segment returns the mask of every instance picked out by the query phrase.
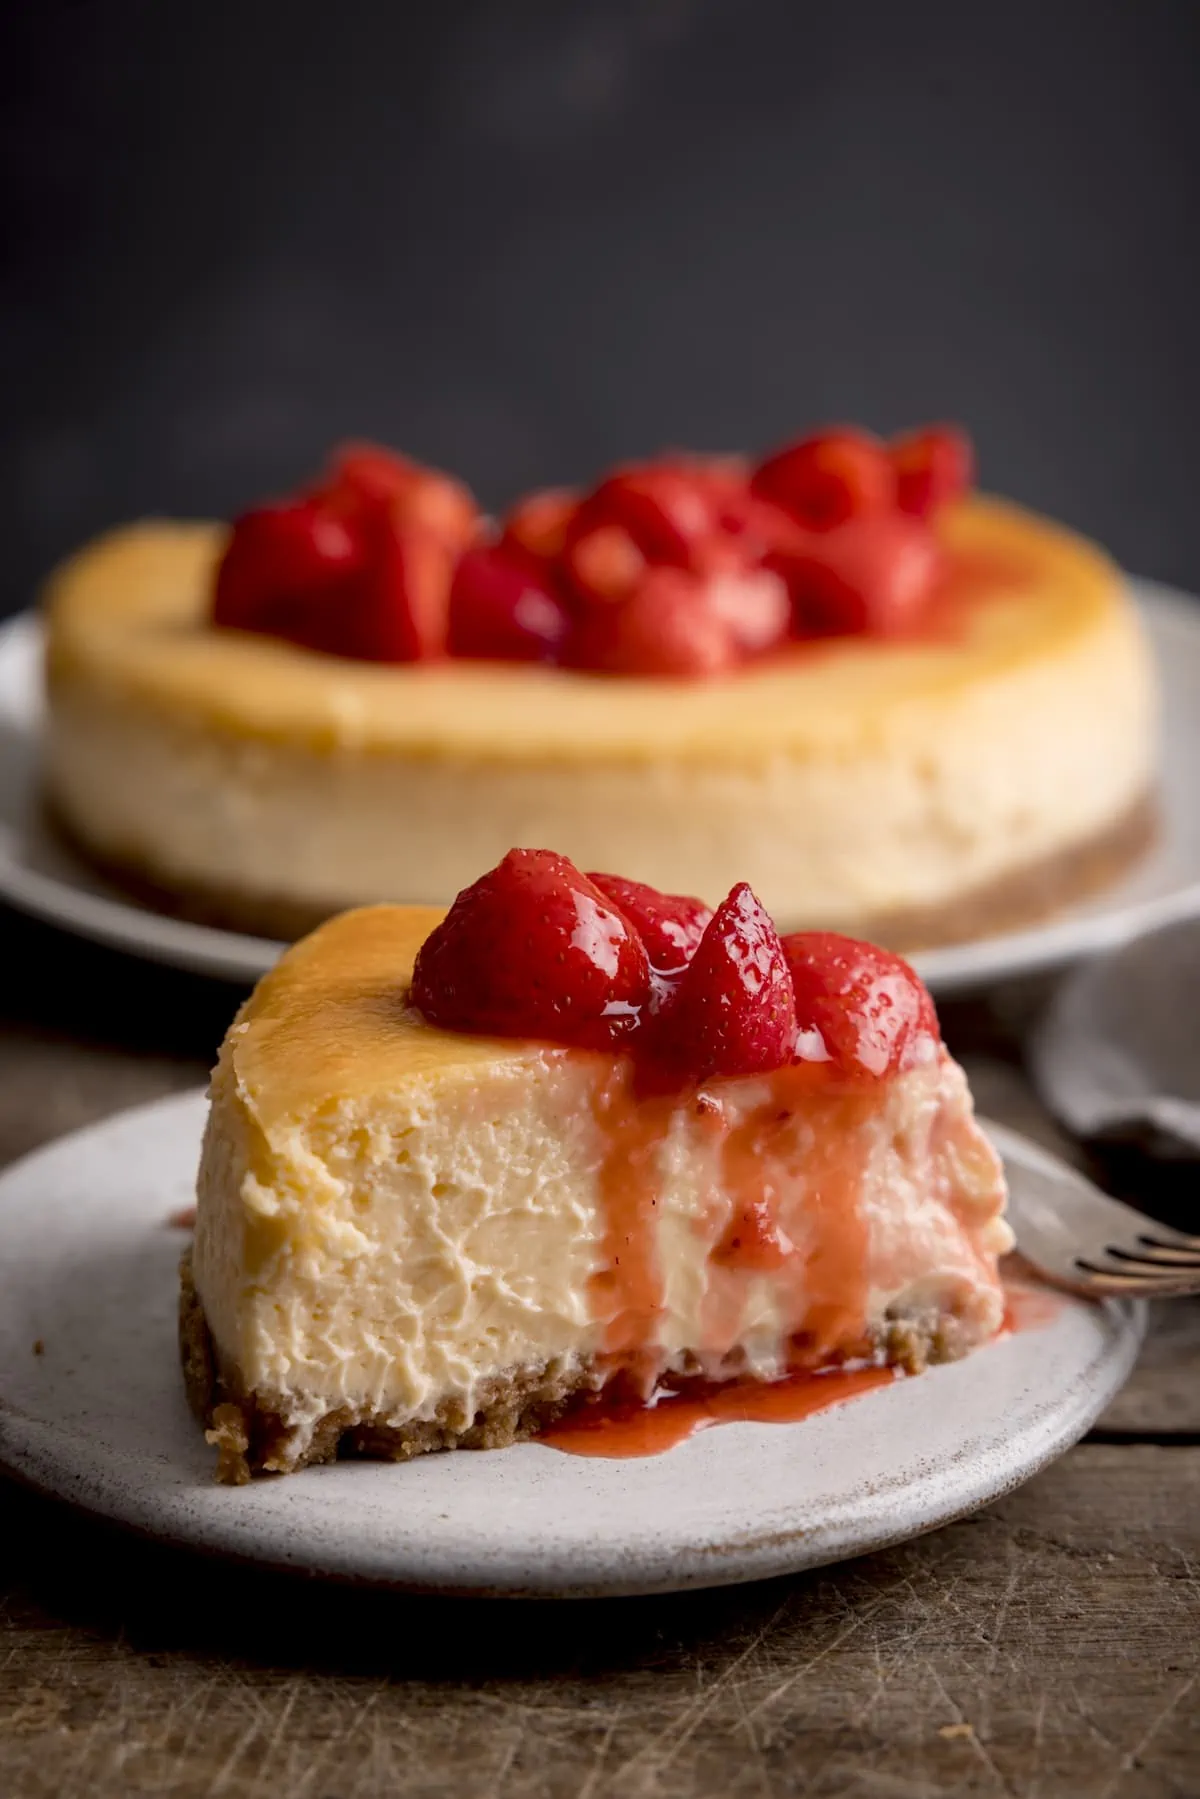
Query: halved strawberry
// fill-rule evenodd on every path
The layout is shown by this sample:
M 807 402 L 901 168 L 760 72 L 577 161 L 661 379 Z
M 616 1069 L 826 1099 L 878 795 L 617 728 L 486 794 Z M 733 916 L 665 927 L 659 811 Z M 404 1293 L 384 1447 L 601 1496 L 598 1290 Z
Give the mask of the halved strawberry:
M 505 549 L 514 548 L 536 559 L 550 561 L 561 556 L 566 543 L 568 530 L 579 509 L 578 495 L 566 489 L 549 489 L 533 493 L 519 501 L 504 518 L 501 543 Z
M 694 479 L 688 467 L 664 462 L 626 467 L 605 479 L 580 509 L 575 528 L 580 531 L 611 523 L 624 528 L 648 562 L 691 568 L 693 547 L 717 529 L 717 520 L 702 483 Z
M 665 894 L 650 885 L 602 873 L 589 873 L 587 877 L 620 911 L 637 932 L 646 950 L 651 967 L 659 974 L 676 974 L 690 961 L 713 914 L 702 901 L 691 897 Z
M 751 465 L 744 457 L 708 455 L 680 459 L 679 465 L 685 469 L 688 477 L 704 496 L 707 504 L 719 528 L 723 530 L 736 531 L 745 505 L 750 496 Z
M 650 972 L 643 944 L 621 912 L 566 858 L 548 850 L 511 850 L 498 866 L 462 892 L 419 951 L 413 974 L 411 1002 L 433 1023 L 447 1029 L 508 1037 L 527 1037 L 598 1049 L 619 1043 L 634 1030 L 650 993 Z
M 403 524 L 390 511 L 373 520 L 364 531 L 368 562 L 355 601 L 344 608 L 325 647 L 343 655 L 381 662 L 403 662 L 436 658 L 446 653 L 450 595 L 455 563 L 454 550 L 438 532 Z
M 314 647 L 327 628 L 328 617 L 349 603 L 364 562 L 361 546 L 342 518 L 318 501 L 310 499 L 257 508 L 236 518 L 216 576 L 212 614 L 215 625 L 270 634 Z
M 970 490 L 974 479 L 974 451 L 969 435 L 953 424 L 926 427 L 894 439 L 889 447 L 889 455 L 895 472 L 897 504 L 903 512 L 926 519 L 948 502 L 961 498 Z
M 870 633 L 888 637 L 902 635 L 917 625 L 934 590 L 942 562 L 940 547 L 931 532 L 918 520 L 895 512 L 855 519 L 831 531 L 812 535 L 803 549 L 767 556 L 767 566 L 783 577 L 792 598 L 794 633 L 800 637 Z
M 611 674 L 692 677 L 712 677 L 733 669 L 743 658 L 724 606 L 714 598 L 709 584 L 685 571 L 668 567 L 649 568 L 634 592 L 622 602 L 588 608 L 580 619 L 567 653 L 574 666 Z
M 740 1076 L 776 1069 L 792 1061 L 796 1037 L 796 1014 L 789 968 L 774 925 L 746 883 L 737 884 L 712 918 L 691 960 L 659 1018 L 654 1048 L 663 1075 L 682 1084 L 697 1084 L 716 1076 Z
M 422 472 L 414 461 L 382 445 L 364 441 L 354 441 L 339 445 L 332 453 L 320 485 L 321 492 L 344 504 L 386 504 L 405 495 Z
M 789 634 L 793 608 L 786 582 L 774 571 L 749 565 L 738 546 L 728 539 L 715 539 L 707 546 L 701 569 L 706 583 L 708 609 L 726 624 L 737 650 L 745 656 L 758 656 L 778 646 Z
M 343 509 L 352 519 L 364 510 L 388 509 L 398 525 L 426 530 L 461 549 L 477 535 L 481 517 L 469 489 L 449 475 L 417 463 L 383 447 L 371 444 L 350 444 L 336 452 L 323 490 L 330 504 Z
M 932 1058 L 940 1036 L 932 999 L 913 969 L 901 958 L 874 945 L 831 932 L 798 932 L 782 939 L 782 952 L 791 971 L 797 1031 L 797 1059 L 832 1062 L 844 1075 L 880 1079 Z
M 888 511 L 895 503 L 895 475 L 885 446 L 868 432 L 845 427 L 824 431 L 786 447 L 764 460 L 753 473 L 752 490 L 757 496 L 778 505 L 810 529 L 824 531 L 863 515 Z
M 557 661 L 572 626 L 567 609 L 547 572 L 503 540 L 500 544 L 469 549 L 458 563 L 451 592 L 448 649 L 451 656 L 519 661 Z
M 581 601 L 586 605 L 604 605 L 627 598 L 638 587 L 646 572 L 645 558 L 628 531 L 618 524 L 600 524 L 569 540 L 562 561 L 564 573 Z

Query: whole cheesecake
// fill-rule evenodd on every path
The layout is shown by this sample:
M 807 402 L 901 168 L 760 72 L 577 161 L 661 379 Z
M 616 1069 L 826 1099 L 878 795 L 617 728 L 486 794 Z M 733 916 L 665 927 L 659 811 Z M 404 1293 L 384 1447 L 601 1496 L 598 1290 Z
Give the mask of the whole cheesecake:
M 553 629 L 508 651 L 502 643 L 423 653 L 418 634 L 394 647 L 340 641 L 332 624 L 302 629 L 267 613 L 225 629 L 212 599 L 233 552 L 227 526 L 149 522 L 113 532 L 62 566 L 48 587 L 46 790 L 57 821 L 93 860 L 167 907 L 235 927 L 291 938 L 340 909 L 376 900 L 440 905 L 513 842 L 553 842 L 582 866 L 617 867 L 657 887 L 717 898 L 741 874 L 786 929 L 822 925 L 907 948 L 962 939 L 1031 919 L 1095 887 L 1125 867 L 1150 836 L 1156 748 L 1156 686 L 1139 619 L 1117 569 L 1096 546 L 1003 501 L 960 493 L 920 523 L 937 568 L 901 624 L 871 628 L 869 579 L 865 622 L 788 629 L 740 658 L 716 653 L 689 622 L 691 665 L 640 651 L 619 662 L 575 621 L 575 656 L 548 651 Z M 762 557 L 734 599 L 770 619 L 774 579 L 799 618 L 804 578 L 854 522 L 807 533 L 815 551 Z M 447 584 L 475 558 L 468 525 L 445 561 Z M 631 619 L 602 591 L 587 619 Z M 547 577 L 520 592 L 527 603 L 557 604 Z M 859 603 L 854 581 L 838 575 L 837 595 Z M 884 571 L 895 589 L 903 566 L 897 550 Z M 713 591 L 713 578 L 686 573 L 697 594 Z M 650 567 L 650 576 L 686 580 L 682 569 Z M 664 586 L 656 622 L 680 596 Z
M 848 1366 L 909 1369 L 963 1355 L 997 1335 L 1006 1312 L 997 1259 L 1011 1246 L 1001 1165 L 974 1120 L 964 1074 L 940 1044 L 933 1007 L 911 970 L 893 954 L 823 932 L 781 938 L 744 884 L 715 913 L 624 880 L 584 877 L 561 855 L 522 851 L 476 882 L 450 911 L 381 906 L 341 915 L 286 953 L 243 1008 L 220 1053 L 199 1175 L 196 1236 L 183 1273 L 181 1339 L 186 1385 L 230 1482 L 354 1453 L 402 1460 L 431 1449 L 500 1447 L 540 1431 L 581 1402 L 641 1404 L 696 1382 L 766 1382 Z

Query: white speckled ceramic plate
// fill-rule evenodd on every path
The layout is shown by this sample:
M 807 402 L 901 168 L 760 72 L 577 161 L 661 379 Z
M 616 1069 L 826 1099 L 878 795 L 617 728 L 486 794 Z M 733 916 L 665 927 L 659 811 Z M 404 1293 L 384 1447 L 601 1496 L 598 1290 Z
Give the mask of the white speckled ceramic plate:
M 346 1462 L 235 1490 L 214 1485 L 212 1456 L 184 1402 L 175 1341 L 176 1265 L 185 1239 L 169 1218 L 189 1202 L 205 1102 L 195 1093 L 129 1112 L 54 1144 L 0 1176 L 0 1466 L 86 1510 L 177 1543 L 319 1575 L 420 1590 L 547 1596 L 663 1591 L 749 1580 L 840 1560 L 928 1530 L 983 1505 L 1022 1481 L 1080 1437 L 1122 1383 L 1134 1361 L 1144 1322 L 1137 1308 L 1055 1300 L 1048 1319 L 953 1365 L 875 1391 L 795 1425 L 720 1425 L 658 1457 L 623 1462 L 573 1457 L 534 1443 L 488 1453 L 429 1456 L 407 1466 Z M 996 1130 L 1018 1206 L 1023 1168 L 1069 1181 L 1079 1178 L 1012 1133 Z
M 1200 812 L 1191 801 L 1190 784 L 1200 759 L 1200 604 L 1151 582 L 1132 582 L 1158 653 L 1166 699 L 1164 830 L 1157 848 L 1130 876 L 1098 897 L 1031 929 L 931 951 L 915 958 L 919 971 L 936 994 L 946 995 L 1074 960 L 1124 942 L 1137 933 L 1178 918 L 1200 915 Z M 282 948 L 278 942 L 176 920 L 141 906 L 102 880 L 44 829 L 36 797 L 36 768 L 40 714 L 40 626 L 28 615 L 0 628 L 0 898 L 74 933 L 158 961 L 237 981 L 255 981 L 274 961 Z

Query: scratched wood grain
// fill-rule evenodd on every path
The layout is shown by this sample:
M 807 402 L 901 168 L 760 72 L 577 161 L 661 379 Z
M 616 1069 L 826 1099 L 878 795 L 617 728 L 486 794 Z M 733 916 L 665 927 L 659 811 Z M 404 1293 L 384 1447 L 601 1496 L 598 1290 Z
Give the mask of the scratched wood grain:
M 30 1799 L 137 1793 L 270 1799 L 434 1799 L 682 1799 L 686 1796 L 1040 1794 L 1049 1799 L 1153 1799 L 1196 1794 L 1200 1747 L 1200 1448 L 1084 1446 L 988 1512 L 915 1543 L 823 1573 L 708 1594 L 563 1607 L 416 1602 L 309 1586 L 109 1542 L 101 1532 L 10 1495 L 0 1526 L 0 1569 L 9 1594 L 0 1624 L 0 1791 Z
M 0 1794 L 5 1799 L 109 1799 L 141 1793 L 188 1799 L 691 1799 L 793 1796 L 905 1799 L 998 1794 L 1078 1799 L 1196 1799 L 1200 1773 L 1200 1305 L 1163 1309 L 1136 1375 L 1101 1423 L 1107 1438 L 1087 1443 L 988 1512 L 915 1543 L 826 1572 L 745 1588 L 663 1599 L 542 1607 L 406 1601 L 229 1568 L 124 1537 L 0 1482 Z M 10 980 L 0 999 L 0 1162 L 117 1109 L 201 1082 L 237 993 L 73 944 L 0 914 Z M 947 1008 L 948 1037 L 967 1060 L 982 1109 L 1071 1155 L 1021 1077 L 1018 1041 L 1040 1001 L 1037 987 L 1008 991 L 996 1005 Z

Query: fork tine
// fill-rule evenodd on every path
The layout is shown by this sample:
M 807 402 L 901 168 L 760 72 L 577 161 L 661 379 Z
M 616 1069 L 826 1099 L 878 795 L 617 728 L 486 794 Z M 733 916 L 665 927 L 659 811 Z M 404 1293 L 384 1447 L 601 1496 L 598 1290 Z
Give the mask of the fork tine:
M 1082 1175 L 1047 1158 L 999 1126 L 988 1126 L 1008 1165 L 1010 1181 L 1009 1215 L 1021 1254 L 1046 1280 L 1080 1294 L 1166 1299 L 1200 1294 L 1200 1235 L 1183 1233 L 1101 1192 Z
M 1140 1234 L 1136 1241 L 1147 1246 L 1160 1249 L 1187 1250 L 1200 1255 L 1200 1236 L 1177 1232 L 1168 1227 L 1156 1225 L 1155 1228 L 1161 1235 Z
M 1156 1245 L 1137 1251 L 1126 1249 L 1118 1245 L 1108 1245 L 1106 1253 L 1123 1261 L 1134 1263 L 1140 1263 L 1159 1268 L 1172 1268 L 1200 1270 L 1200 1249 L 1192 1251 Z M 1144 1244 L 1146 1239 L 1138 1239 Z
M 1150 1272 L 1149 1268 L 1122 1270 L 1079 1258 L 1076 1263 L 1095 1290 L 1115 1294 L 1151 1297 L 1179 1297 L 1200 1293 L 1200 1269 L 1186 1274 L 1180 1271 L 1164 1269 L 1160 1272 Z
M 1130 1266 L 1114 1266 L 1080 1256 L 1076 1261 L 1076 1268 L 1082 1268 L 1090 1281 L 1103 1281 L 1112 1293 L 1146 1293 L 1150 1298 L 1157 1293 L 1200 1292 L 1200 1268 L 1154 1268 L 1148 1263 Z

